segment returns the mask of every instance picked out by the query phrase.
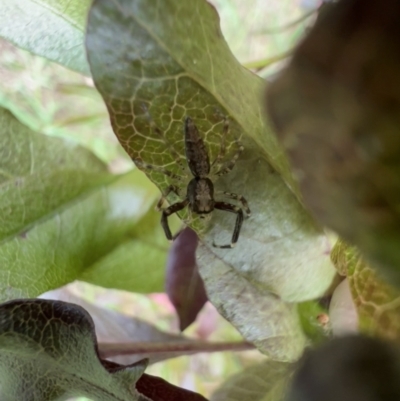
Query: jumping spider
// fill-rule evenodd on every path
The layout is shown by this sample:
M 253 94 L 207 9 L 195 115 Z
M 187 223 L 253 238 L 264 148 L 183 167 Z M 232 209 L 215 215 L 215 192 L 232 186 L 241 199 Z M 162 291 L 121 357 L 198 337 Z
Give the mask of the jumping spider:
M 228 192 L 221 191 L 215 192 L 240 202 L 242 208 L 227 202 L 214 200 L 214 191 L 213 178 L 217 178 L 231 171 L 243 150 L 243 146 L 237 141 L 238 149 L 230 161 L 223 163 L 222 160 L 225 155 L 225 140 L 229 130 L 229 122 L 225 117 L 224 121 L 223 134 L 221 138 L 221 144 L 219 152 L 214 162 L 210 165 L 209 154 L 196 126 L 190 117 L 185 117 L 184 134 L 185 153 L 188 166 L 193 177 L 187 186 L 186 195 L 182 201 L 173 204 L 163 210 L 161 208 L 167 196 L 172 192 L 180 197 L 178 185 L 170 185 L 163 194 L 157 206 L 158 210 L 162 210 L 161 224 L 168 240 L 174 240 L 168 224 L 168 216 L 180 211 L 188 206 L 190 211 L 199 215 L 203 218 L 215 209 L 227 211 L 237 215 L 235 226 L 230 244 L 224 245 L 217 245 L 213 242 L 213 246 L 219 248 L 233 248 L 238 240 L 244 216 L 243 209 L 248 217 L 251 213 L 247 201 L 243 196 Z M 181 177 L 163 168 L 143 163 L 140 159 L 135 159 L 135 163 L 144 168 L 161 172 L 171 178 L 177 180 L 181 180 Z M 150 121 L 152 127 L 157 134 L 162 137 L 163 135 L 153 121 Z M 175 155 L 177 162 L 180 157 L 175 150 L 169 147 L 169 150 Z M 210 170 L 214 170 L 213 174 Z

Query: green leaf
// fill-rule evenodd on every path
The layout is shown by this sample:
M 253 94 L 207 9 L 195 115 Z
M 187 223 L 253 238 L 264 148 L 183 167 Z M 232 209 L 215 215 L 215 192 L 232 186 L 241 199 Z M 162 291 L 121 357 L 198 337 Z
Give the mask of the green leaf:
M 109 253 L 94 263 L 80 274 L 78 279 L 106 288 L 117 288 L 123 290 L 139 293 L 164 292 L 165 283 L 165 267 L 169 246 L 160 225 L 160 214 L 154 210 L 154 204 L 152 204 L 150 210 L 137 221 L 130 231 L 131 240 L 127 240 L 121 243 L 117 246 Z M 140 184 L 145 187 L 147 179 L 141 174 L 139 184 L 137 178 L 138 174 L 136 174 L 135 181 L 136 185 Z M 171 227 L 177 230 L 181 225 L 179 220 L 176 217 L 171 223 Z
M 20 123 L 6 110 L 0 108 L 0 182 L 1 186 L 0 195 L 1 214 L 0 241 L 25 230 L 34 222 L 42 218 L 51 210 L 55 210 L 71 200 L 103 182 L 110 176 L 105 165 L 91 153 L 73 142 L 62 139 L 52 138 L 33 132 Z
M 369 266 L 356 247 L 351 246 L 342 241 L 338 241 L 332 253 L 332 258 L 339 271 L 347 275 L 351 292 L 358 314 L 360 331 L 365 333 L 399 341 L 400 337 L 400 292 L 398 288 L 385 281 L 376 271 Z
M 87 0 L 8 0 L 0 2 L 0 35 L 14 44 L 35 54 L 56 62 L 66 67 L 86 75 L 91 75 L 85 56 L 83 38 L 87 14 L 91 1 Z
M 291 376 L 294 368 L 294 364 L 272 361 L 268 361 L 248 368 L 230 378 L 217 390 L 211 396 L 210 401 L 279 401 L 283 400 Z
M 329 256 L 330 245 L 323 231 L 316 225 L 288 187 L 292 181 L 284 156 L 264 120 L 260 100 L 264 85 L 262 80 L 245 69 L 235 60 L 221 34 L 215 9 L 203 0 L 184 3 L 180 1 L 150 2 L 124 0 L 113 2 L 98 0 L 90 10 L 86 43 L 89 61 L 95 83 L 107 104 L 114 130 L 121 143 L 133 159 L 169 169 L 175 174 L 184 174 L 179 166 L 185 164 L 183 137 L 183 119 L 186 114 L 193 118 L 204 138 L 213 161 L 219 151 L 224 122 L 223 115 L 229 116 L 230 130 L 226 140 L 227 149 L 226 160 L 231 159 L 237 150 L 236 138 L 241 138 L 245 149 L 233 171 L 216 182 L 216 189 L 243 194 L 248 200 L 254 217 L 244 222 L 241 236 L 236 250 L 212 250 L 235 270 L 246 274 L 253 282 L 291 302 L 302 301 L 320 296 L 331 283 L 334 272 Z M 208 245 L 214 240 L 229 243 L 234 227 L 234 215 L 216 210 L 206 236 L 202 232 L 204 221 L 188 221 L 201 235 Z M 170 179 L 158 171 L 146 169 L 146 173 L 163 191 L 172 183 Z M 189 175 L 179 183 L 183 197 Z M 178 200 L 174 194 L 167 199 L 171 202 Z M 160 128 L 160 132 L 154 129 L 153 124 Z
M 0 110 L 1 137 L 0 180 L 1 241 L 0 246 L 0 301 L 20 297 L 36 296 L 50 289 L 56 288 L 78 278 L 87 270 L 86 280 L 97 283 L 104 281 L 102 274 L 106 276 L 110 287 L 144 291 L 159 291 L 163 289 L 164 269 L 169 244 L 160 234 L 158 242 L 147 241 L 146 258 L 140 259 L 144 253 L 141 247 L 150 234 L 135 225 L 143 219 L 159 219 L 158 213 L 149 210 L 158 196 L 157 190 L 138 169 L 122 176 L 115 176 L 108 173 L 105 166 L 93 154 L 71 142 L 34 133 L 18 122 L 8 111 Z M 127 248 L 131 245 L 133 249 L 129 259 L 124 259 L 120 252 L 123 247 Z M 108 268 L 104 270 L 104 261 L 109 261 Z M 125 263 L 123 269 L 118 270 L 121 263 Z M 147 230 L 155 228 L 155 222 Z M 131 273 L 133 279 L 127 279 Z
M 17 300 L 0 305 L 0 312 L 0 385 L 0 392 L 2 401 L 29 400 L 54 401 L 76 396 L 85 396 L 97 401 L 130 401 L 147 399 L 136 392 L 135 385 L 145 369 L 147 364 L 142 361 L 110 374 L 102 365 L 98 354 L 93 322 L 88 313 L 79 306 L 59 301 L 37 300 Z

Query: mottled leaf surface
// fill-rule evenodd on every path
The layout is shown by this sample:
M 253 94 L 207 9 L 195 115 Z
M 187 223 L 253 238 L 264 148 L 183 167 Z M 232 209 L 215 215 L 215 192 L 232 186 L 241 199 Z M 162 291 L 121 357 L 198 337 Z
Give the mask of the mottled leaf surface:
M 205 290 L 203 281 L 198 271 L 195 255 L 198 241 L 197 235 L 194 231 L 187 227 L 180 233 L 171 246 L 167 261 L 165 289 L 171 302 L 172 302 L 179 317 L 180 327 L 181 331 L 185 330 L 195 319 L 207 300 L 207 295 Z
M 174 146 L 181 157 L 183 157 L 182 122 L 186 113 L 194 118 L 204 136 L 213 156 L 217 153 L 224 116 L 230 117 L 231 123 L 228 147 L 234 147 L 231 139 L 241 136 L 243 132 L 257 142 L 274 167 L 284 175 L 288 182 L 292 182 L 284 156 L 274 137 L 265 125 L 260 99 L 264 85 L 263 80 L 242 67 L 234 57 L 222 36 L 216 11 L 211 5 L 202 0 L 184 3 L 178 1 L 152 2 L 138 0 L 134 1 L 121 0 L 114 2 L 99 0 L 94 2 L 89 17 L 86 45 L 92 73 L 97 87 L 103 96 L 110 111 L 114 129 L 122 144 L 131 156 L 159 166 L 169 166 L 178 173 L 178 166 L 172 166 L 173 156 L 150 126 L 148 117 L 142 107 L 142 103 L 147 107 L 152 118 L 165 136 L 169 144 Z M 150 174 L 159 185 L 166 184 L 163 176 Z
M 211 396 L 210 401 L 282 401 L 286 392 L 290 378 L 295 365 L 286 363 L 273 361 L 268 361 L 263 363 L 250 367 L 235 375 L 230 378 L 217 390 Z
M 17 46 L 56 62 L 66 67 L 86 75 L 90 75 L 83 44 L 84 30 L 87 14 L 91 1 L 87 0 L 7 0 L 0 2 L 0 35 Z
M 0 384 L 1 399 L 5 401 L 28 400 L 54 401 L 73 396 L 85 396 L 97 401 L 122 401 L 145 400 L 135 389 L 135 384 L 146 368 L 146 362 L 125 367 L 111 374 L 103 367 L 99 358 L 93 324 L 89 314 L 79 306 L 59 301 L 37 300 L 16 300 L 0 305 L 0 369 L 1 373 Z
M 397 287 L 393 287 L 392 283 L 388 283 L 371 268 L 355 247 L 348 245 L 340 240 L 336 245 L 332 254 L 332 258 L 339 271 L 347 276 L 350 289 L 354 303 L 358 312 L 359 322 L 359 330 L 365 333 L 399 341 L 400 337 L 400 292 Z
M 56 288 L 77 278 L 87 271 L 84 279 L 95 283 L 102 282 L 106 276 L 108 286 L 130 290 L 159 291 L 163 290 L 164 270 L 168 247 L 167 241 L 160 236 L 158 243 L 148 241 L 149 231 L 154 230 L 159 217 L 156 212 L 150 209 L 158 195 L 157 190 L 140 171 L 135 170 L 123 176 L 114 176 L 108 173 L 105 165 L 91 153 L 72 142 L 35 133 L 23 126 L 8 111 L 0 110 L 1 143 L 0 152 L 0 220 L 0 301 L 21 297 L 36 296 L 50 289 Z M 135 226 L 142 219 L 153 221 L 153 225 L 143 228 Z M 143 250 L 140 245 L 145 242 L 149 245 L 144 248 L 149 258 L 138 258 Z M 129 260 L 122 251 L 130 248 Z M 115 269 L 121 265 L 125 266 L 123 272 Z
M 188 178 L 185 163 L 183 136 L 183 120 L 186 114 L 192 117 L 206 142 L 212 161 L 216 158 L 222 139 L 224 116 L 229 118 L 230 123 L 225 160 L 230 160 L 237 149 L 236 138 L 242 138 L 245 150 L 232 172 L 216 182 L 216 189 L 243 194 L 248 200 L 253 214 L 252 218 L 244 222 L 242 233 L 236 250 L 212 250 L 229 265 L 266 289 L 278 294 L 287 301 L 301 301 L 321 295 L 332 279 L 334 272 L 329 256 L 330 245 L 321 229 L 315 225 L 288 187 L 291 181 L 285 162 L 272 134 L 264 122 L 261 110 L 260 95 L 264 85 L 260 79 L 241 67 L 233 57 L 221 35 L 217 16 L 214 9 L 203 0 L 186 3 L 171 0 L 164 2 L 122 1 L 111 2 L 98 0 L 90 10 L 86 43 L 88 57 L 95 83 L 107 105 L 115 132 L 121 143 L 133 159 L 167 169 L 183 178 L 176 181 L 183 196 Z M 217 210 L 213 215 L 207 234 L 200 237 L 209 244 L 214 240 L 219 243 L 229 243 L 234 225 L 234 215 Z M 158 171 L 146 169 L 146 173 L 164 191 L 174 181 Z M 188 219 L 189 225 L 201 234 L 203 225 Z M 174 194 L 168 198 L 171 203 L 178 199 Z M 266 159 L 277 169 L 272 168 Z

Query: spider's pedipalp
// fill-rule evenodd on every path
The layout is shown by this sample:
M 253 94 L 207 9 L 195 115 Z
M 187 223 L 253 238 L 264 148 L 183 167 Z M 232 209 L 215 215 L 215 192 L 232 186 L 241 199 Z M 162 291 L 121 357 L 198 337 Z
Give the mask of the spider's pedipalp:
M 166 200 L 167 196 L 172 192 L 176 194 L 179 198 L 179 188 L 175 185 L 169 185 L 165 191 L 163 192 L 161 197 L 156 206 L 156 210 L 159 211 L 163 210 L 162 209 L 162 206 Z

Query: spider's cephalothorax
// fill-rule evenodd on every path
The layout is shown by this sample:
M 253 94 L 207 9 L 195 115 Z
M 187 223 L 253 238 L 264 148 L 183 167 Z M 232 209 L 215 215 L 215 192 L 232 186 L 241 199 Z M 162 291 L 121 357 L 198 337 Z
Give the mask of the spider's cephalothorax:
M 213 245 L 220 248 L 232 248 L 238 240 L 244 216 L 243 209 L 248 217 L 250 214 L 250 210 L 246 200 L 243 196 L 227 192 L 217 192 L 217 193 L 240 202 L 242 208 L 227 202 L 214 200 L 214 187 L 212 179 L 228 173 L 232 170 L 238 158 L 243 150 L 243 146 L 237 141 L 238 149 L 232 159 L 223 163 L 226 147 L 226 137 L 229 131 L 229 124 L 227 119 L 224 120 L 224 125 L 219 153 L 213 163 L 210 164 L 209 156 L 205 145 L 196 126 L 190 117 L 186 117 L 184 128 L 184 138 L 186 158 L 188 166 L 193 177 L 187 187 L 185 198 L 181 201 L 171 205 L 162 211 L 161 223 L 166 235 L 169 240 L 173 239 L 168 223 L 167 217 L 187 207 L 194 213 L 202 217 L 216 209 L 222 210 L 234 213 L 237 215 L 235 226 L 230 245 Z M 138 165 L 144 168 L 155 170 L 163 173 L 172 179 L 179 180 L 182 178 L 166 169 L 145 164 L 139 160 L 134 160 Z M 179 197 L 179 189 L 177 185 L 170 185 L 163 195 L 158 204 L 160 209 L 169 193 L 173 192 Z M 161 132 L 152 121 L 152 128 L 161 136 Z

